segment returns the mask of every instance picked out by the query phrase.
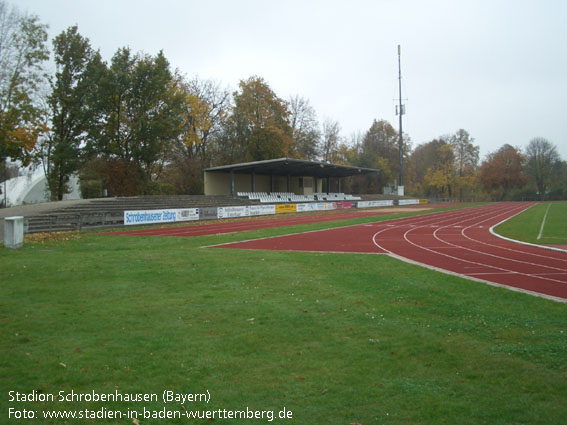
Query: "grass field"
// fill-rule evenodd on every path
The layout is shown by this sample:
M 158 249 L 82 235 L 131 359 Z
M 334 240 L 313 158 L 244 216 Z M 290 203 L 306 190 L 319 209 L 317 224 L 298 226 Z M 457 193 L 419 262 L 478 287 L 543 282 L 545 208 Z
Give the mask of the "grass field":
M 63 419 L 10 420 L 9 409 L 32 409 L 40 419 L 44 411 L 85 410 L 168 410 L 184 412 L 197 409 L 246 411 L 291 411 L 292 419 L 274 419 L 273 423 L 312 424 L 560 424 L 567 416 L 567 305 L 457 278 L 400 262 L 381 255 L 246 251 L 201 248 L 207 245 L 337 225 L 321 224 L 195 238 L 100 236 L 88 233 L 67 235 L 27 244 L 20 250 L 0 250 L 0 378 L 2 424 L 64 424 Z M 75 393 L 130 393 L 161 394 L 165 389 L 183 393 L 210 393 L 210 402 L 167 403 L 160 402 L 10 402 L 9 390 L 28 394 L 36 389 L 42 394 Z M 167 424 L 208 423 L 206 419 L 139 419 L 140 424 Z M 96 423 L 131 424 L 133 419 L 66 420 L 68 424 Z M 216 419 L 213 423 L 240 424 L 271 423 L 268 419 Z M 352 223 L 372 220 L 368 218 L 348 221 Z
M 567 202 L 556 202 L 552 203 L 540 203 L 535 205 L 528 210 L 508 221 L 500 225 L 494 230 L 498 233 L 514 239 L 532 243 L 548 245 L 553 244 L 567 245 Z M 538 239 L 544 218 L 545 216 L 545 224 L 540 239 Z

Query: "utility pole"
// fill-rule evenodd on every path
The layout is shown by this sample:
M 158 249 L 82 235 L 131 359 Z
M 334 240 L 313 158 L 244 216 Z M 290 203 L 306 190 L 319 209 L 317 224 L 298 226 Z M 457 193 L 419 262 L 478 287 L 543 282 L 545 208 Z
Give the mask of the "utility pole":
M 398 45 L 398 57 L 399 79 L 399 110 L 395 111 L 399 114 L 399 176 L 398 191 L 398 195 L 403 196 L 404 194 L 403 165 L 403 145 L 402 122 L 402 117 L 405 113 L 405 108 L 402 103 L 401 68 L 401 47 L 402 46 Z

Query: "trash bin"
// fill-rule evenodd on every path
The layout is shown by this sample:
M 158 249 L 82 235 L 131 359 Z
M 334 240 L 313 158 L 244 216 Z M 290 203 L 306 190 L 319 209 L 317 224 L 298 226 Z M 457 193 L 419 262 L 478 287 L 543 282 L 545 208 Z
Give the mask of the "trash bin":
M 12 217 L 6 217 L 4 220 L 4 244 L 5 248 L 10 248 L 14 249 L 23 247 L 24 233 L 24 216 L 14 216 Z

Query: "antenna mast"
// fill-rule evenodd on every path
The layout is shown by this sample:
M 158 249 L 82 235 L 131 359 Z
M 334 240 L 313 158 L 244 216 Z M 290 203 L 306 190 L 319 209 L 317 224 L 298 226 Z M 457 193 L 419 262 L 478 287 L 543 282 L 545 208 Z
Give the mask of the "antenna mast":
M 403 196 L 404 194 L 403 167 L 403 145 L 402 122 L 402 117 L 405 113 L 405 108 L 402 103 L 401 68 L 401 47 L 402 46 L 398 45 L 398 57 L 399 79 L 399 110 L 395 111 L 399 114 L 399 176 L 398 191 L 398 195 Z

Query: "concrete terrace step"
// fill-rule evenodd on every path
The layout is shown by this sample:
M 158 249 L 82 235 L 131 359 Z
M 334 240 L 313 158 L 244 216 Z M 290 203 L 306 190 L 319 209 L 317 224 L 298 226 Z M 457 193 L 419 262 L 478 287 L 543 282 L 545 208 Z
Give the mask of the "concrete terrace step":
M 25 216 L 27 220 L 29 233 L 77 230 L 86 228 L 116 226 L 123 225 L 124 211 L 139 210 L 194 208 L 202 208 L 241 205 L 254 205 L 260 202 L 229 197 L 207 196 L 198 196 L 158 196 L 154 197 L 146 196 L 127 198 L 111 198 L 87 200 L 70 205 Z

